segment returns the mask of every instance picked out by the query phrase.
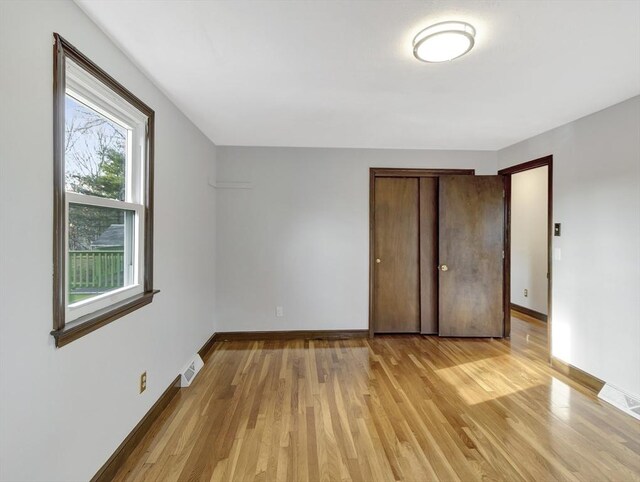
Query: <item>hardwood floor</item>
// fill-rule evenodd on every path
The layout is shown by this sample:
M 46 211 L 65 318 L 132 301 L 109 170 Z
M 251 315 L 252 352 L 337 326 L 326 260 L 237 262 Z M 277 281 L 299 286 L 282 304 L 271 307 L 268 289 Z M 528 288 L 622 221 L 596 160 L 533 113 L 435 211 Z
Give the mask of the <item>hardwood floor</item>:
M 543 481 L 560 480 L 625 481 L 640 480 L 640 423 L 597 399 L 595 394 L 551 369 L 545 362 L 546 326 L 539 322 L 528 323 L 513 317 L 511 340 L 450 339 L 412 335 L 325 341 L 306 341 L 216 342 L 206 357 L 205 366 L 190 388 L 180 391 L 116 476 L 116 480 L 307 481 L 337 481 L 528 480 Z

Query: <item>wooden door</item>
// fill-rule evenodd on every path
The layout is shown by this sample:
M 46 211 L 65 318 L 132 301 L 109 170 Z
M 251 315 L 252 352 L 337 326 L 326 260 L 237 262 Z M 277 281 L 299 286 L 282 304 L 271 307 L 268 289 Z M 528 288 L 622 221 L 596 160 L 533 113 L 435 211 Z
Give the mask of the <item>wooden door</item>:
M 444 176 L 439 178 L 439 336 L 478 337 L 502 337 L 504 324 L 503 293 L 504 206 L 502 176 Z
M 438 177 L 423 177 L 419 179 L 420 194 L 420 230 L 419 234 L 420 240 L 420 296 L 421 326 L 420 333 L 425 334 L 438 334 L 438 328 L 438 198 Z
M 419 187 L 418 178 L 392 178 L 376 177 L 374 189 L 374 247 L 373 326 L 375 333 L 416 333 L 420 331 L 419 237 Z

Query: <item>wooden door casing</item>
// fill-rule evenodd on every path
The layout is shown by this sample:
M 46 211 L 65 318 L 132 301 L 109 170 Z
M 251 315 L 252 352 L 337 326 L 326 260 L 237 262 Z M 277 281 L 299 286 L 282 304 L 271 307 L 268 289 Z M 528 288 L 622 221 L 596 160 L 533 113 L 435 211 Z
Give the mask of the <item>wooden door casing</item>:
M 548 283 L 547 290 L 547 355 L 550 362 L 551 358 L 552 321 L 553 275 L 552 250 L 553 228 L 553 155 L 549 155 L 529 161 L 508 167 L 497 172 L 505 178 L 505 254 L 504 285 L 505 337 L 510 337 L 510 288 L 511 268 L 510 264 L 511 250 L 510 244 L 511 196 L 511 187 L 512 175 L 518 173 L 544 166 L 548 167 L 547 194 L 547 274 Z

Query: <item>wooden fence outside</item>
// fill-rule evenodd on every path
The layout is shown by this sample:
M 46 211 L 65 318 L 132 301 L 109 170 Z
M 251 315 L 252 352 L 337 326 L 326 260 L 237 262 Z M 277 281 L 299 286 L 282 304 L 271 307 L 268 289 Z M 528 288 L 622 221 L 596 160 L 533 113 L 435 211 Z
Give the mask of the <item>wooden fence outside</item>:
M 69 288 L 72 292 L 96 289 L 102 291 L 117 288 L 124 285 L 124 251 L 69 251 Z

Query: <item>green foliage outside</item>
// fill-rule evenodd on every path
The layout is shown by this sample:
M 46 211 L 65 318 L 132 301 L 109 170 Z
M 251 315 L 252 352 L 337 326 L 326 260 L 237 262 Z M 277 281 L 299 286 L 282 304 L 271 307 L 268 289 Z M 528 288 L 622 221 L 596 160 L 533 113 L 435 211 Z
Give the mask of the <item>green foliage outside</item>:
M 119 200 L 125 200 L 126 158 L 125 154 L 127 134 L 125 129 L 67 95 L 66 105 L 65 140 L 66 190 L 75 193 Z M 92 243 L 113 224 L 124 224 L 124 213 L 119 210 L 72 204 L 69 210 L 69 250 L 86 250 L 93 249 Z
M 114 199 L 124 198 L 125 157 L 123 153 L 112 148 L 107 148 L 96 153 L 100 158 L 97 173 L 81 174 L 74 174 L 70 182 L 74 192 L 82 194 Z M 69 250 L 83 250 L 92 249 L 92 243 L 113 224 L 124 224 L 124 211 L 100 207 L 77 205 L 71 205 L 69 212 Z
M 97 172 L 93 172 L 82 174 L 70 174 L 68 181 L 71 186 L 73 191 L 78 193 L 100 197 L 120 200 L 124 200 L 125 190 L 125 166 L 124 145 L 120 145 L 116 148 L 103 145 L 99 145 L 95 153 L 98 160 L 99 158 Z

